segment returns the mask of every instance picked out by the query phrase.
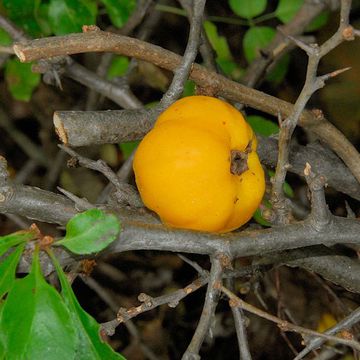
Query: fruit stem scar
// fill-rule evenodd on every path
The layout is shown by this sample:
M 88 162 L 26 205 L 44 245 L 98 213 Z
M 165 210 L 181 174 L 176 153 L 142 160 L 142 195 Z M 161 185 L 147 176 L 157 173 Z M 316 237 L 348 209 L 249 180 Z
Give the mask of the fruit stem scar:
M 230 161 L 230 170 L 231 174 L 236 175 L 240 175 L 246 171 L 249 170 L 248 163 L 247 164 L 248 155 L 251 151 L 251 142 L 252 144 L 251 140 L 244 151 L 236 150 L 231 150 Z

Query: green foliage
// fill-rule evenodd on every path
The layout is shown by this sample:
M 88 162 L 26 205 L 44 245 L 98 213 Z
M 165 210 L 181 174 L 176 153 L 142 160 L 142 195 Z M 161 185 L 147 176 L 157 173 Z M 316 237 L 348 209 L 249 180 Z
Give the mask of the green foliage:
M 4 236 L 0 237 L 0 256 L 1 256 L 12 247 L 25 242 L 32 240 L 36 238 L 36 234 L 35 232 L 30 230 L 31 231 L 20 231 Z
M 117 238 L 121 228 L 119 219 L 114 214 L 108 214 L 101 210 L 94 208 L 74 216 L 66 225 L 66 235 L 63 239 L 56 242 L 55 245 L 62 245 L 75 254 L 88 254 L 101 251 Z
M 291 20 L 299 10 L 303 4 L 304 0 L 280 0 L 276 9 L 275 12 L 277 18 L 284 23 L 291 21 Z
M 96 23 L 97 9 L 97 5 L 95 0 L 50 0 L 48 11 L 49 22 L 52 32 L 57 35 L 62 35 L 73 32 L 80 32 L 83 25 L 92 25 Z
M 21 244 L 9 255 L 5 259 L 4 261 L 0 263 L 0 302 L 3 297 L 12 287 L 15 281 L 16 271 L 17 266 L 25 246 L 25 244 Z
M 229 5 L 235 14 L 241 17 L 249 19 L 254 18 L 254 17 L 259 15 L 265 11 L 267 3 L 267 0 L 229 0 Z
M 267 46 L 275 36 L 276 32 L 273 28 L 265 26 L 255 26 L 257 27 L 252 27 L 248 29 L 244 36 L 243 42 L 243 46 L 246 59 L 250 63 L 256 58 L 260 50 Z
M 271 71 L 267 74 L 266 79 L 268 81 L 276 85 L 280 84 L 284 79 L 287 73 L 290 62 L 290 54 L 286 54 L 280 58 L 277 63 Z
M 126 142 L 119 144 L 119 146 L 125 159 L 128 159 L 133 152 L 137 147 L 138 146 L 140 141 L 129 141 L 131 142 Z
M 0 333 L 2 333 L 4 347 L 6 352 L 6 358 L 11 359 L 60 359 L 72 359 L 77 351 L 76 345 L 77 329 L 73 326 L 69 312 L 61 298 L 60 294 L 51 286 L 46 282 L 41 272 L 37 250 L 34 255 L 31 271 L 26 277 L 16 280 L 14 285 L 8 294 L 6 301 L 2 310 L 0 322 Z
M 223 72 L 227 75 L 232 76 L 234 75 L 235 69 L 237 74 L 241 73 L 242 70 L 238 67 L 234 60 L 232 55 L 226 38 L 218 34 L 217 28 L 215 24 L 209 21 L 204 21 L 204 29 L 211 45 L 215 51 L 216 55 L 216 61 L 219 66 Z
M 291 186 L 286 182 L 284 182 L 283 189 L 284 192 L 286 196 L 290 197 L 288 198 L 293 198 L 294 196 L 294 192 Z M 269 170 L 268 169 L 268 173 L 270 177 L 270 178 L 274 177 L 275 173 L 273 171 Z
M 21 63 L 18 59 L 13 58 L 6 61 L 5 72 L 5 78 L 8 85 L 10 91 L 13 97 L 18 100 L 25 101 L 29 101 L 31 98 L 33 90 L 37 87 L 40 81 L 40 74 L 31 72 L 32 63 Z
M 12 42 L 12 40 L 10 36 L 6 31 L 1 28 L 0 29 L 0 45 L 5 46 L 7 46 L 11 44 Z
M 329 11 L 324 11 L 315 18 L 309 25 L 306 29 L 307 32 L 311 32 L 317 30 L 321 28 L 325 25 L 327 24 L 329 17 Z
M 23 29 L 30 35 L 34 37 L 37 37 L 41 35 L 41 29 L 36 19 L 35 15 L 41 0 L 2 0 L 3 6 L 6 12 L 7 17 Z
M 191 96 L 195 94 L 196 86 L 195 82 L 191 80 L 187 80 L 184 85 L 184 89 L 183 92 L 182 97 Z
M 70 285 L 57 260 L 51 252 L 48 252 L 55 266 L 62 288 L 61 294 L 69 312 L 70 313 L 72 326 L 76 328 L 78 341 L 77 346 L 77 359 L 108 359 L 106 360 L 126 359 L 122 356 L 114 352 L 110 346 L 102 341 L 100 337 L 100 325 L 88 314 L 82 309 L 75 296 Z
M 247 121 L 250 125 L 255 133 L 263 136 L 267 137 L 271 135 L 279 133 L 279 129 L 278 125 L 271 121 L 261 116 L 255 115 L 251 115 L 247 117 Z
M 129 17 L 132 13 L 136 7 L 136 0 L 100 0 L 105 6 L 108 14 L 113 25 L 120 28 L 126 23 Z
M 123 76 L 125 75 L 129 65 L 129 60 L 127 57 L 123 56 L 114 56 L 114 57 L 111 62 L 110 66 L 107 73 L 107 77 L 110 81 L 111 80 L 117 77 Z

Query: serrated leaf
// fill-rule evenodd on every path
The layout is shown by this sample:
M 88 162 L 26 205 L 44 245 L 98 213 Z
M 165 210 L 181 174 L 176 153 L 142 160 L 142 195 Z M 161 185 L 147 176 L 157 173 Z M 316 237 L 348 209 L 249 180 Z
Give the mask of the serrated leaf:
M 1 236 L 0 239 L 0 256 L 2 256 L 6 251 L 12 247 L 25 242 L 35 239 L 37 235 L 34 231 L 30 230 L 22 230 L 5 236 Z
M 265 11 L 267 4 L 267 0 L 229 0 L 229 5 L 233 12 L 237 15 L 244 18 L 250 19 L 255 17 L 261 14 Z
M 66 225 L 66 236 L 61 240 L 57 241 L 54 245 L 62 245 L 75 254 L 88 254 L 98 252 L 105 248 L 116 239 L 120 231 L 120 221 L 115 215 L 106 213 L 99 209 L 94 208 L 74 216 Z
M 51 28 L 54 34 L 58 35 L 62 35 L 74 32 L 80 32 L 83 25 L 93 25 L 96 23 L 97 9 L 97 5 L 95 0 L 50 0 L 48 11 L 49 20 Z
M 248 122 L 255 133 L 264 136 L 268 137 L 269 136 L 275 134 L 279 132 L 279 128 L 278 125 L 271 121 L 261 116 L 255 115 L 251 115 L 247 117 L 247 122 Z
M 328 21 L 330 13 L 329 11 L 325 11 L 320 14 L 306 27 L 305 32 L 310 32 L 315 31 L 325 26 Z
M 9 359 L 41 359 L 54 360 L 75 359 L 78 351 L 77 344 L 78 337 L 77 332 L 71 321 L 70 315 L 59 293 L 51 286 L 46 282 L 41 272 L 38 254 L 37 250 L 34 255 L 31 271 L 26 277 L 16 280 L 8 295 L 2 311 L 0 322 L 0 332 L 3 336 L 3 341 L 6 351 L 6 357 Z
M 105 6 L 108 14 L 113 25 L 114 25 L 120 28 L 125 24 L 136 7 L 136 0 L 100 0 Z
M 36 73 L 33 73 L 31 69 L 32 65 L 31 63 L 22 63 L 17 59 L 14 58 L 7 61 L 5 67 L 5 78 L 10 91 L 12 96 L 16 99 L 22 101 L 29 101 L 35 88 L 37 87 L 40 81 L 40 74 Z
M 267 74 L 266 79 L 266 80 L 271 82 L 275 85 L 277 85 L 281 83 L 284 79 L 287 73 L 290 61 L 290 54 L 286 54 L 281 57 L 273 69 Z
M 58 275 L 62 289 L 61 293 L 65 303 L 66 303 L 71 315 L 73 325 L 76 329 L 80 340 L 77 357 L 78 360 L 87 359 L 92 359 L 121 360 L 126 360 L 123 356 L 114 352 L 112 348 L 107 343 L 103 342 L 100 336 L 100 326 L 96 321 L 96 320 L 83 310 L 76 297 L 59 263 L 51 251 L 49 253 Z
M 107 79 L 111 80 L 116 77 L 119 77 L 125 75 L 129 65 L 129 60 L 127 57 L 123 56 L 114 56 L 109 67 L 107 74 Z
M 34 37 L 39 37 L 41 34 L 41 29 L 35 18 L 35 13 L 36 9 L 40 2 L 40 0 L 1 0 L 7 15 L 10 20 L 23 29 L 30 35 Z
M 275 11 L 275 15 L 278 19 L 284 23 L 288 23 L 295 15 L 300 9 L 304 2 L 304 0 L 280 0 L 277 7 Z
M 248 29 L 244 36 L 243 42 L 243 46 L 246 59 L 250 63 L 259 55 L 259 51 L 268 45 L 274 37 L 276 32 L 273 28 L 264 26 L 255 26 Z
M 4 46 L 8 46 L 8 45 L 12 44 L 12 39 L 8 33 L 4 30 L 1 27 L 0 29 L 0 45 Z
M 5 259 L 5 260 L 0 263 L 0 299 L 2 299 L 5 294 L 11 289 L 15 281 L 16 275 L 16 269 L 21 256 L 25 246 L 25 244 L 21 244 L 9 255 Z
M 128 159 L 133 152 L 137 147 L 139 145 L 140 141 L 129 141 L 131 142 L 127 142 L 119 144 L 119 146 L 125 159 Z

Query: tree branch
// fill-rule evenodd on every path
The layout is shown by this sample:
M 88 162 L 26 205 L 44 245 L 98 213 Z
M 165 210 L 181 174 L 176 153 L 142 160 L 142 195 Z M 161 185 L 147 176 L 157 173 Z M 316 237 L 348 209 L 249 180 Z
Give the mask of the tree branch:
M 27 42 L 19 43 L 14 45 L 15 54 L 23 61 L 31 61 L 69 54 L 74 54 L 86 52 L 111 52 L 144 60 L 171 71 L 175 70 L 181 62 L 181 57 L 160 47 L 132 38 L 100 31 L 94 31 L 85 33 L 38 39 Z M 198 64 L 194 64 L 190 74 L 190 79 L 194 80 L 201 87 L 211 87 L 215 89 L 215 93 L 232 101 L 236 101 L 276 116 L 280 113 L 284 119 L 292 112 L 293 105 L 285 101 L 276 98 L 254 89 L 249 88 L 206 69 Z M 299 120 L 299 125 L 305 127 L 330 146 L 347 165 L 356 178 L 360 181 L 360 155 L 344 135 L 317 113 L 304 110 Z

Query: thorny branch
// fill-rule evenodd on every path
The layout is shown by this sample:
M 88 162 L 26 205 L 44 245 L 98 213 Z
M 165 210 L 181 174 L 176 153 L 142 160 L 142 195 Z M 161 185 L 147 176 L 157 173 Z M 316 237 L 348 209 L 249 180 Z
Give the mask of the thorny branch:
M 349 24 L 349 16 L 351 5 L 351 1 L 347 0 L 341 0 L 341 6 L 339 27 L 335 34 L 328 40 L 320 46 L 316 44 L 307 45 L 299 41 L 294 38 L 290 37 L 298 46 L 305 50 L 309 58 L 305 83 L 299 96 L 291 112 L 284 121 L 281 121 L 279 139 L 279 151 L 275 175 L 273 181 L 271 201 L 273 205 L 275 216 L 273 222 L 280 224 L 288 223 L 290 220 L 288 208 L 283 190 L 283 186 L 289 165 L 290 143 L 292 135 L 299 121 L 302 112 L 313 93 L 325 85 L 325 81 L 330 78 L 338 75 L 339 71 L 323 76 L 317 76 L 318 65 L 322 57 L 328 53 L 342 42 L 348 40 L 354 39 L 352 27 Z
M 71 54 L 93 51 L 102 52 L 111 52 L 136 58 L 150 62 L 165 69 L 173 71 L 181 64 L 181 57 L 160 47 L 132 38 L 113 34 L 97 30 L 79 34 L 38 39 L 28 42 L 14 44 L 15 52 L 21 61 L 30 61 Z M 239 102 L 276 116 L 280 113 L 283 118 L 289 116 L 293 109 L 293 105 L 285 101 L 276 98 L 254 89 L 249 88 L 206 69 L 200 65 L 194 63 L 189 78 L 193 80 L 202 88 L 214 88 L 213 94 L 227 98 L 232 101 Z M 299 120 L 299 125 L 311 130 L 318 138 L 329 145 L 347 165 L 360 182 L 360 156 L 354 147 L 338 130 L 325 120 L 322 115 L 304 109 Z

